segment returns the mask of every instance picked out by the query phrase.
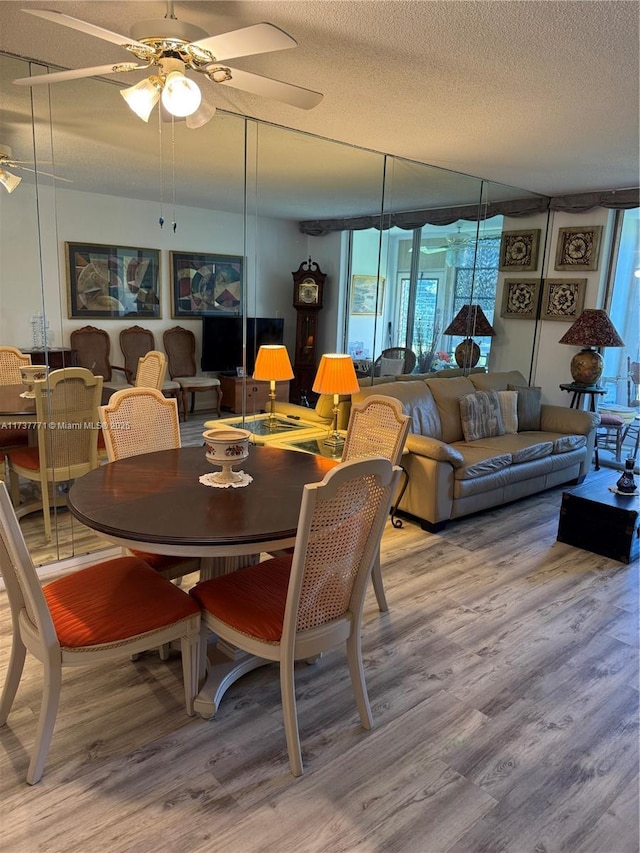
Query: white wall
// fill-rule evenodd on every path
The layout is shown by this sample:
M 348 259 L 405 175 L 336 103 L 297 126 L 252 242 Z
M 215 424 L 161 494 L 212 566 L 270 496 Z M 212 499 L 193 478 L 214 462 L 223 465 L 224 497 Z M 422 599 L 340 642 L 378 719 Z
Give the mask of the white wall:
M 598 208 L 582 214 L 554 213 L 550 220 L 550 242 L 543 272 L 545 278 L 561 279 L 582 278 L 587 280 L 584 308 L 602 308 L 603 304 L 607 272 L 606 262 L 612 239 L 613 212 L 603 208 Z M 569 322 L 542 320 L 539 324 L 540 328 L 535 355 L 532 384 L 542 386 L 544 402 L 568 406 L 570 401 L 569 393 L 559 389 L 559 384 L 572 382 L 570 363 L 573 356 L 581 348 L 559 344 L 559 340 L 571 326 Z M 599 257 L 598 270 L 583 272 L 558 271 L 554 269 L 559 227 L 603 226 Z
M 177 230 L 174 234 L 169 221 L 159 228 L 159 204 L 59 189 L 54 199 L 50 190 L 40 188 L 39 202 L 43 249 L 42 276 L 40 271 L 34 198 L 31 192 L 0 195 L 0 340 L 4 346 L 31 347 L 30 316 L 42 310 L 41 277 L 43 282 L 44 302 L 53 337 L 52 346 L 68 346 L 71 329 L 87 324 L 98 325 L 110 333 L 113 364 L 120 362 L 119 331 L 138 321 L 131 317 L 121 319 L 68 319 L 65 242 L 80 242 L 161 249 L 161 319 L 141 318 L 140 324 L 154 331 L 157 347 L 162 349 L 162 331 L 178 323 L 192 329 L 200 343 L 200 319 L 171 318 L 170 251 L 188 251 L 246 256 L 247 304 L 245 314 L 261 316 L 281 316 L 285 318 L 285 340 L 292 356 L 295 337 L 295 311 L 292 306 L 293 283 L 291 274 L 308 255 L 308 238 L 300 233 L 296 222 L 262 218 L 247 229 L 246 248 L 243 215 L 176 207 Z

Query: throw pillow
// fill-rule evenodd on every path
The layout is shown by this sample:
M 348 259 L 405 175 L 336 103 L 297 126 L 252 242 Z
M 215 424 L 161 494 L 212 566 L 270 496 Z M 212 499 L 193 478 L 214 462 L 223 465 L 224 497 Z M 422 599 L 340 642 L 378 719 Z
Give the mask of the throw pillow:
M 519 431 L 539 430 L 541 418 L 541 387 L 515 386 L 508 383 L 507 390 L 518 391 L 517 405 L 518 427 Z
M 403 373 L 404 365 L 404 358 L 396 359 L 391 359 L 384 357 L 380 357 L 380 376 L 390 375 L 397 376 Z
M 506 434 L 516 434 L 518 430 L 517 401 L 518 392 L 514 391 L 498 391 L 499 403 L 505 431 Z
M 467 442 L 487 437 L 503 435 L 505 431 L 502 419 L 497 391 L 479 391 L 462 396 L 459 401 L 462 428 L 464 437 Z

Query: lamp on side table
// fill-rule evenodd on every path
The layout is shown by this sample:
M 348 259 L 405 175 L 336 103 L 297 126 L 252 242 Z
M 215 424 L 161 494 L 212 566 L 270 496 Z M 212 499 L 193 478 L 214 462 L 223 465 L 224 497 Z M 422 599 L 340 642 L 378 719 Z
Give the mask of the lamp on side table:
M 269 430 L 279 429 L 279 425 L 275 415 L 276 381 L 288 381 L 294 378 L 293 372 L 287 350 L 284 345 L 270 345 L 260 345 L 255 363 L 253 378 L 259 381 L 269 381 L 270 385 L 269 397 L 270 401 L 270 412 L 268 420 Z
M 324 443 L 333 447 L 341 447 L 344 443 L 344 439 L 338 432 L 337 423 L 339 400 L 339 395 L 348 395 L 356 393 L 360 388 L 355 372 L 351 356 L 337 353 L 322 355 L 312 389 L 314 393 L 333 395 L 334 404 L 331 431 Z

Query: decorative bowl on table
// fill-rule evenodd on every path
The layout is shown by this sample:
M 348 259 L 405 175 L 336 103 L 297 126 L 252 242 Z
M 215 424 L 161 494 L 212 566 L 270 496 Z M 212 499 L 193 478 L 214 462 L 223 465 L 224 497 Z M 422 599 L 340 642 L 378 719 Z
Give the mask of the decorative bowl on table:
M 35 397 L 34 388 L 35 381 L 46 381 L 48 376 L 49 368 L 47 365 L 25 365 L 20 368 L 22 384 L 27 385 L 27 390 L 21 393 L 21 397 L 29 399 Z
M 229 484 L 243 481 L 243 474 L 232 470 L 233 466 L 240 464 L 248 457 L 248 450 L 251 433 L 243 429 L 220 428 L 207 430 L 203 434 L 205 445 L 205 457 L 213 466 L 217 466 L 222 469 L 211 476 L 218 484 Z

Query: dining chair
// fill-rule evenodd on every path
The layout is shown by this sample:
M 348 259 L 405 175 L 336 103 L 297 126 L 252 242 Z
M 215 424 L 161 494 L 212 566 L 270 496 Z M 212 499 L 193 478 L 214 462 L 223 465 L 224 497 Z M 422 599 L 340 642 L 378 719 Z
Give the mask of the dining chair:
M 373 723 L 366 687 L 361 650 L 361 623 L 366 585 L 379 544 L 400 469 L 381 457 L 341 463 L 327 473 L 322 482 L 304 485 L 294 553 L 277 557 L 198 584 L 189 591 L 202 610 L 200 677 L 204 678 L 205 650 L 208 631 L 243 650 L 268 660 L 279 662 L 284 725 L 290 768 L 294 776 L 302 775 L 302 759 L 295 699 L 294 665 L 296 660 L 309 659 L 345 642 L 350 676 L 362 727 L 370 729 Z
M 163 342 L 168 361 L 168 368 L 171 379 L 180 384 L 183 416 L 187 421 L 187 405 L 188 395 L 191 394 L 191 413 L 195 410 L 195 393 L 199 392 L 214 391 L 216 395 L 216 411 L 220 417 L 222 396 L 219 378 L 215 378 L 196 375 L 197 371 L 195 359 L 195 336 L 192 331 L 176 325 L 163 333 Z
M 3 690 L 0 699 L 0 726 L 4 726 L 13 705 L 22 674 L 27 650 L 42 663 L 44 671 L 43 693 L 34 746 L 25 780 L 33 785 L 41 779 L 53 733 L 59 702 L 63 669 L 70 666 L 85 666 L 140 653 L 160 644 L 180 640 L 186 714 L 192 715 L 197 686 L 200 613 L 197 604 L 183 591 L 154 571 L 143 561 L 134 557 L 119 557 L 92 565 L 41 586 L 4 483 L 0 483 L 0 568 L 7 592 L 12 620 L 12 648 Z M 166 709 L 159 703 L 157 713 L 162 715 Z
M 394 466 L 400 464 L 406 438 L 410 425 L 410 418 L 403 414 L 401 401 L 388 396 L 380 395 L 371 395 L 362 402 L 351 406 L 350 416 L 342 454 L 342 461 L 378 456 L 386 457 Z M 388 611 L 382 576 L 379 548 L 372 569 L 372 581 L 379 609 L 382 613 Z
M 124 387 L 123 383 L 131 384 L 133 380 L 133 373 L 124 367 L 112 364 L 110 360 L 111 347 L 109 334 L 105 330 L 92 326 L 86 326 L 72 330 L 70 334 L 70 344 L 72 349 L 76 351 L 78 365 L 89 370 L 94 374 L 103 377 L 103 389 L 118 389 Z M 114 370 L 123 373 L 123 382 L 113 382 Z
M 58 484 L 76 479 L 97 466 L 98 412 L 102 388 L 102 378 L 81 367 L 59 369 L 51 372 L 46 383 L 35 383 L 34 388 L 37 429 L 37 445 L 10 450 L 7 455 L 12 496 L 15 503 L 19 494 L 19 477 L 40 483 L 41 505 L 33 504 L 33 511 L 40 508 L 43 512 L 46 539 L 51 540 L 50 507 L 64 501 L 63 497 L 51 493 Z
M 114 393 L 107 404 L 99 407 L 100 422 L 104 425 L 103 432 L 107 457 L 109 462 L 141 454 L 181 447 L 181 442 L 177 402 L 173 399 L 168 399 L 158 390 L 149 386 L 123 389 Z M 131 550 L 132 554 L 141 558 L 168 579 L 177 579 L 200 569 L 199 558 L 188 558 Z
M 8 346 L 0 346 L 0 385 L 17 385 L 22 384 L 21 367 L 31 365 L 32 361 L 30 354 L 23 354 L 19 349 Z M 5 477 L 8 476 L 7 460 L 6 453 L 11 449 L 28 445 L 29 439 L 27 424 L 20 426 L 13 426 L 0 430 L 0 462 L 5 468 Z
M 158 387 L 166 396 L 179 398 L 181 391 L 180 385 L 176 382 L 166 379 L 166 356 L 155 348 L 155 338 L 153 332 L 138 325 L 135 325 L 122 330 L 119 335 L 120 346 L 124 360 L 124 367 L 133 378 L 133 383 L 136 387 L 143 386 Z M 165 367 L 161 386 L 152 381 L 153 377 L 146 369 L 141 377 L 138 372 L 141 364 L 141 360 L 153 351 L 165 360 Z

